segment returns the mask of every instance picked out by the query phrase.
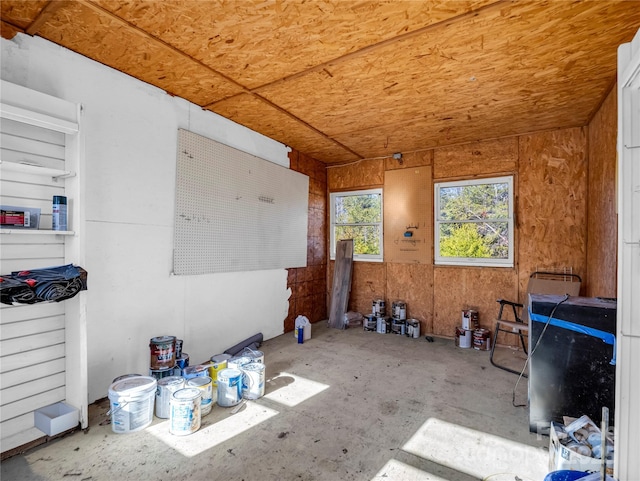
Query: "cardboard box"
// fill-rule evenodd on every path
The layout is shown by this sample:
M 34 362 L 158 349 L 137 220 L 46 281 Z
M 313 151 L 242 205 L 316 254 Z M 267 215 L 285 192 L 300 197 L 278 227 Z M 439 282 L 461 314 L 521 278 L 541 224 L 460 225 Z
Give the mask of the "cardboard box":
M 592 473 L 599 473 L 601 466 L 601 460 L 596 458 L 582 455 L 567 448 L 560 442 L 556 428 L 556 423 L 552 422 L 550 427 L 549 462 L 549 471 L 559 470 L 582 471 Z M 608 461 L 606 473 L 613 476 L 613 461 Z
M 62 402 L 60 402 L 36 410 L 34 413 L 35 419 L 35 427 L 42 431 L 49 436 L 53 436 L 73 428 L 77 426 L 79 421 L 79 410 Z
M 41 210 L 37 208 L 20 207 L 16 206 L 0 205 L 0 227 L 4 228 L 19 229 L 39 229 L 40 214 Z

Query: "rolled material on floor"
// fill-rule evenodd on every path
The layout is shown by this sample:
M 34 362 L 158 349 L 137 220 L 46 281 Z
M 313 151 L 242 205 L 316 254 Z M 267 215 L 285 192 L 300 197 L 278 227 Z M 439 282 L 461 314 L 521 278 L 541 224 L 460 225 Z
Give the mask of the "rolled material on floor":
M 246 347 L 250 347 L 251 349 L 256 350 L 260 345 L 263 341 L 263 333 L 259 333 L 233 346 L 225 351 L 223 353 L 234 356 L 240 352 Z

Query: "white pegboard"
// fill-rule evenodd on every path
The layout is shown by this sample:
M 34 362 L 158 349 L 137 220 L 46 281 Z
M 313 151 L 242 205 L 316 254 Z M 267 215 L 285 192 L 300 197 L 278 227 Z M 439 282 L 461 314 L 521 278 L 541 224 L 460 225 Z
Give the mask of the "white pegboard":
M 178 134 L 175 225 L 174 273 L 178 275 L 191 275 L 221 272 L 233 272 L 306 266 L 308 195 L 309 180 L 307 176 L 185 130 L 179 129 Z

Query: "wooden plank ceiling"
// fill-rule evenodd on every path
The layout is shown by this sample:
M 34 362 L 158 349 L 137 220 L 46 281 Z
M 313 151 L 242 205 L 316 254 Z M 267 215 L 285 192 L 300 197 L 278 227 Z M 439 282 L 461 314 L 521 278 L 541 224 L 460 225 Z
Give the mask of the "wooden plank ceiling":
M 18 31 L 42 37 L 167 91 L 284 143 L 325 163 L 339 163 L 472 141 L 587 124 L 615 82 L 617 45 L 630 41 L 640 26 L 639 1 L 595 0 L 590 1 L 400 0 L 366 1 L 344 0 L 170 0 L 81 0 L 75 1 L 1 0 L 2 36 L 11 40 Z

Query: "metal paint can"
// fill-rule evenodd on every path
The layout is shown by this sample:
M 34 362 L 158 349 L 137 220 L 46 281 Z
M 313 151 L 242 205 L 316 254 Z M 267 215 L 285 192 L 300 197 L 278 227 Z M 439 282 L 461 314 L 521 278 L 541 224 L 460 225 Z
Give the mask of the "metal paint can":
M 491 343 L 490 332 L 488 329 L 481 328 L 473 330 L 473 345 L 474 349 L 487 351 L 490 350 Z
M 176 363 L 175 348 L 176 340 L 175 336 L 162 336 L 158 337 L 150 338 L 150 369 L 154 370 L 171 369 Z
M 190 379 L 186 381 L 186 387 L 196 387 L 202 391 L 201 404 L 201 416 L 207 415 L 211 412 L 213 400 L 213 394 L 212 379 L 208 376 L 203 377 L 198 377 Z M 216 397 L 217 399 L 217 392 Z
M 241 401 L 242 397 L 243 374 L 241 370 L 237 369 L 227 368 L 218 372 L 217 399 L 217 404 L 222 407 L 229 407 L 237 405 Z
M 471 348 L 472 342 L 472 331 L 461 327 L 456 327 L 455 336 L 455 346 L 462 348 Z
M 391 332 L 395 334 L 401 335 L 405 335 L 406 327 L 406 321 L 404 320 L 397 319 L 393 318 L 392 323 Z
M 176 359 L 180 359 L 182 352 L 183 340 L 181 339 L 176 339 L 175 350 L 176 354 Z
M 209 364 L 209 377 L 211 377 L 212 381 L 213 388 L 216 389 L 217 387 L 217 378 L 218 372 L 228 367 L 228 360 L 232 357 L 227 354 L 219 354 L 211 357 L 211 361 Z
M 185 388 L 175 391 L 172 395 L 170 401 L 170 421 L 169 430 L 171 434 L 178 435 L 186 435 L 194 433 L 200 428 L 201 422 L 201 397 L 202 391 L 197 388 Z
M 469 309 L 462 311 L 462 328 L 468 330 L 474 330 L 479 328 L 479 318 L 478 311 Z
M 384 317 L 386 314 L 386 304 L 384 299 L 376 299 L 372 301 L 372 310 L 373 314 L 377 317 Z
M 152 369 L 149 370 L 149 375 L 157 380 L 176 375 L 176 369 L 178 369 L 176 365 L 172 367 L 167 369 L 156 370 Z
M 392 317 L 395 319 L 402 320 L 406 320 L 406 303 L 403 301 L 394 301 L 392 304 Z
M 197 365 L 193 366 L 189 366 L 182 370 L 182 375 L 185 379 L 189 379 L 197 377 L 203 377 L 208 376 L 208 365 Z
M 415 338 L 419 338 L 420 336 L 420 321 L 416 319 L 410 319 L 406 321 L 406 335 L 409 337 Z
M 259 362 L 264 364 L 264 354 L 263 352 L 258 350 L 254 350 L 248 347 L 246 347 L 241 351 L 240 356 L 244 357 L 248 357 L 251 361 L 252 362 Z
M 170 376 L 158 380 L 157 385 L 155 401 L 155 415 L 159 418 L 170 418 L 170 400 L 173 393 L 179 389 L 184 388 L 185 380 L 179 376 Z
M 176 359 L 176 366 L 182 370 L 189 366 L 189 355 L 186 353 L 182 352 L 180 356 Z
M 364 331 L 376 331 L 377 329 L 377 319 L 375 315 L 373 314 L 368 314 L 364 316 L 363 327 Z
M 381 334 L 385 334 L 388 332 L 387 329 L 387 321 L 385 317 L 378 317 L 376 318 L 377 322 L 377 327 L 376 332 Z
M 243 398 L 253 400 L 258 399 L 264 395 L 265 387 L 265 364 L 258 362 L 246 364 L 242 369 L 243 373 L 242 390 L 242 394 Z

